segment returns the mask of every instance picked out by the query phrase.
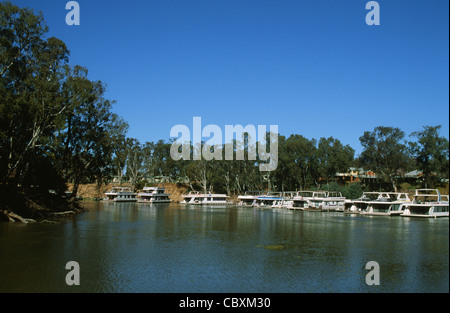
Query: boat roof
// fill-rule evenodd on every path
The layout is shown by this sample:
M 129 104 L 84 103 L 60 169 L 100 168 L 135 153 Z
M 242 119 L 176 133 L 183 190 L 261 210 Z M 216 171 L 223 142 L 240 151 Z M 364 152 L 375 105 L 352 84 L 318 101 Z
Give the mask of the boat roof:
M 190 193 L 186 195 L 182 195 L 182 197 L 191 197 L 195 196 L 202 197 L 208 196 L 206 197 L 229 197 L 228 195 L 224 194 L 210 194 L 198 193 L 200 192 L 194 193 L 190 192 Z
M 258 199 L 271 200 L 281 200 L 284 198 L 280 197 L 274 197 L 266 195 L 267 196 L 259 196 Z
M 112 187 L 111 191 L 116 191 L 114 190 L 123 191 L 131 191 L 131 188 L 129 187 Z
M 438 189 L 416 189 L 415 191 L 415 195 L 418 196 L 440 196 L 440 193 Z

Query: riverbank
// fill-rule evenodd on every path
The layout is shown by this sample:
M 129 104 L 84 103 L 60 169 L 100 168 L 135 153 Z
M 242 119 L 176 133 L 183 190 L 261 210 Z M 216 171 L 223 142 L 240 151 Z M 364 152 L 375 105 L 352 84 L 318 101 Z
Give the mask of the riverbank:
M 21 222 L 25 223 L 41 221 L 47 221 L 51 218 L 77 214 L 85 211 L 82 204 L 81 200 L 100 200 L 104 198 L 104 194 L 117 184 L 107 184 L 99 185 L 95 184 L 84 184 L 79 186 L 76 199 L 70 199 L 48 192 L 42 195 L 42 191 L 37 190 L 33 193 L 25 193 L 19 189 L 0 185 L 0 221 L 13 222 Z M 187 184 L 171 183 L 154 184 L 159 187 L 164 187 L 169 195 L 171 201 L 177 203 L 183 200 L 182 195 L 186 194 L 190 189 Z M 444 187 L 438 188 L 441 194 L 448 194 L 449 188 L 448 184 Z M 231 195 L 229 200 L 237 203 L 237 195 Z M 415 189 L 408 189 L 403 191 L 409 193 L 412 198 Z M 68 184 L 66 189 L 70 192 L 73 188 L 73 184 Z M 129 184 L 125 183 L 121 186 L 131 187 Z
M 78 200 L 70 200 L 51 193 L 44 195 L 40 193 L 25 193 L 19 189 L 5 186 L 0 186 L 0 221 L 29 223 L 34 222 L 42 222 L 44 221 L 51 222 L 50 218 L 70 215 L 74 215 L 85 211 L 85 210 Z
M 112 189 L 112 187 L 118 186 L 120 185 L 116 183 L 105 184 L 99 185 L 94 183 L 92 184 L 84 184 L 79 186 L 78 189 L 77 197 L 81 199 L 88 200 L 99 200 L 104 198 L 106 192 Z M 171 183 L 161 183 L 153 185 L 156 187 L 163 187 L 167 190 L 165 191 L 170 194 L 170 200 L 173 202 L 180 202 L 182 199 L 182 195 L 188 192 L 189 186 L 185 184 Z M 132 187 L 129 183 L 124 183 L 119 186 L 127 187 Z M 68 190 L 71 191 L 73 187 L 73 184 L 68 184 Z
M 100 200 L 104 198 L 106 192 L 112 189 L 112 187 L 118 186 L 118 184 L 104 184 L 100 186 L 94 183 L 95 184 L 89 184 L 79 185 L 78 190 L 77 197 L 81 199 L 88 200 Z M 153 185 L 156 187 L 162 187 L 166 189 L 166 193 L 170 195 L 169 197 L 172 202 L 180 203 L 183 199 L 182 196 L 190 191 L 190 187 L 186 184 L 176 183 L 161 183 Z M 230 201 L 237 202 L 237 195 L 230 195 Z M 130 184 L 124 183 L 120 186 L 133 188 Z M 72 190 L 73 185 L 68 183 L 68 191 Z

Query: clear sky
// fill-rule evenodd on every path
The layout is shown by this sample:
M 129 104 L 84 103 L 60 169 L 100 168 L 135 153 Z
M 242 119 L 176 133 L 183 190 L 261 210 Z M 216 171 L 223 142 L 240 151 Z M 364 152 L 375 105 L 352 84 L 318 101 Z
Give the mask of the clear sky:
M 108 85 L 107 98 L 117 101 L 113 110 L 130 124 L 128 136 L 137 138 L 142 142 L 170 139 L 170 129 L 177 124 L 184 124 L 192 129 L 193 116 L 202 116 L 202 125 L 215 124 L 223 128 L 227 124 L 278 125 L 280 135 L 300 134 L 308 138 L 334 137 L 351 146 L 359 153 L 361 149 L 359 138 L 365 131 L 371 131 L 377 126 L 397 126 L 408 135 L 426 125 L 442 125 L 442 134 L 448 138 L 449 128 L 449 0 L 379 0 L 381 26 L 369 26 L 365 23 L 367 0 L 132 0 L 126 1 L 80 0 L 80 26 L 68 26 L 65 22 L 67 0 L 12 0 L 14 4 L 42 11 L 50 30 L 49 35 L 62 39 L 71 51 L 70 63 L 88 67 L 90 79 L 101 80 Z

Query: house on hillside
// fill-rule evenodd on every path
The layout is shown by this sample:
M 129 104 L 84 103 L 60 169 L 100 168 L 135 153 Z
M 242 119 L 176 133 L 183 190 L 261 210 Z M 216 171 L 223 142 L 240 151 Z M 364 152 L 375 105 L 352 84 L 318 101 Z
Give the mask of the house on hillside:
M 367 171 L 362 168 L 352 167 L 350 167 L 348 171 L 345 173 L 336 173 L 336 181 L 339 183 L 355 183 L 357 182 L 366 183 L 375 181 L 377 178 L 376 174 L 372 171 L 371 170 L 367 170 Z

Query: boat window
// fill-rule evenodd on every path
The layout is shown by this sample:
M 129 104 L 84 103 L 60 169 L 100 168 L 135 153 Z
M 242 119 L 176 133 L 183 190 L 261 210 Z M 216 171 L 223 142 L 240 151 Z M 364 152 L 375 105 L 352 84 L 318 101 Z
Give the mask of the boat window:
M 379 195 L 380 194 L 375 193 L 377 194 L 370 193 L 368 194 L 364 194 L 364 197 L 367 198 L 372 201 L 378 199 Z
M 428 214 L 429 212 L 430 207 L 426 206 L 413 206 L 409 207 L 409 209 L 412 214 Z
M 449 212 L 449 207 L 447 206 L 435 206 L 434 208 L 434 212 L 440 212 L 438 213 L 445 212 Z

